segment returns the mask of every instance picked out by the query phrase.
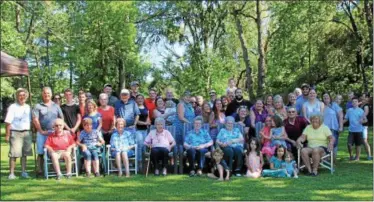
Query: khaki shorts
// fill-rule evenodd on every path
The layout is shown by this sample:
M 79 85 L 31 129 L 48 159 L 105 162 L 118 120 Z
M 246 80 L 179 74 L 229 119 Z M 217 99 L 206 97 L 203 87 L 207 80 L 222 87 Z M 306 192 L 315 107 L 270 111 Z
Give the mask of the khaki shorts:
M 11 157 L 16 158 L 20 157 L 31 156 L 33 155 L 32 148 L 32 137 L 30 131 L 18 132 L 20 131 L 11 131 L 10 139 L 9 144 L 10 142 L 10 148 L 8 156 Z
M 65 156 L 71 156 L 69 157 L 73 156 L 70 154 L 72 153 L 64 150 L 56 150 L 58 151 L 54 151 L 53 153 L 50 153 L 50 155 L 54 155 L 58 158 L 56 159 L 61 159 Z

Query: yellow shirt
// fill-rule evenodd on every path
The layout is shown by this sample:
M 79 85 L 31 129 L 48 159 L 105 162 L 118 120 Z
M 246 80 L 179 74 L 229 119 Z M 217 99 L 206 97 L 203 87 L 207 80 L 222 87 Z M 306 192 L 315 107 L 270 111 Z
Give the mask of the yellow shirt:
M 322 124 L 318 129 L 315 129 L 311 126 L 313 125 L 309 125 L 304 129 L 303 134 L 307 137 L 308 143 L 308 147 L 314 148 L 317 147 L 324 146 L 322 147 L 327 147 L 328 143 L 328 137 L 332 135 L 331 131 L 330 130 L 326 125 Z

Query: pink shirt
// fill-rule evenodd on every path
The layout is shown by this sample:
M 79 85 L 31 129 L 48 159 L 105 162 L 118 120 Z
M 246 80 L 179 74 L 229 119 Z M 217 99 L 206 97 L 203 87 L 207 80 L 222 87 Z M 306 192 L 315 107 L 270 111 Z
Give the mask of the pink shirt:
M 174 138 L 172 136 L 170 132 L 164 129 L 161 133 L 159 133 L 155 130 L 151 130 L 148 135 L 145 139 L 144 143 L 153 147 L 161 147 L 169 149 L 171 144 L 172 143 L 174 142 Z

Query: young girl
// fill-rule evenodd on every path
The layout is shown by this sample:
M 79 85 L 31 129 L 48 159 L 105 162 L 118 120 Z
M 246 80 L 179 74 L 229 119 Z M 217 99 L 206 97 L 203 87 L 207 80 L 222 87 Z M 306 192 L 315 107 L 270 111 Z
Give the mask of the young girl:
M 286 150 L 285 147 L 281 146 L 278 146 L 275 152 L 276 153 L 270 160 L 270 169 L 267 169 L 263 170 L 262 176 L 265 177 L 287 177 L 287 172 L 285 168 L 282 168 L 282 164 L 285 163 L 285 154 Z
M 249 140 L 248 150 L 246 154 L 246 161 L 247 171 L 245 176 L 247 177 L 254 178 L 259 178 L 261 175 L 263 163 L 262 153 L 260 151 L 259 143 L 257 139 L 258 138 L 253 138 Z
M 276 147 L 271 145 L 272 136 L 270 132 L 272 127 L 274 127 L 274 122 L 272 117 L 271 116 L 267 116 L 265 120 L 265 124 L 264 128 L 260 131 L 262 148 L 261 152 L 265 155 L 268 162 L 270 162 L 270 158 L 274 155 L 275 149 Z
M 90 101 L 87 101 L 87 115 L 86 115 L 82 118 L 86 118 L 87 117 L 92 119 L 92 129 L 96 130 L 101 131 L 102 123 L 102 118 L 101 114 L 97 112 L 97 107 L 96 103 L 92 100 L 88 100 Z
M 281 118 L 279 116 L 275 115 L 273 119 L 274 121 L 275 127 L 271 129 L 271 138 L 272 140 L 271 145 L 274 146 L 282 146 L 286 148 L 287 148 L 286 141 L 284 140 L 288 138 L 287 137 L 284 126 L 283 127 L 283 122 Z
M 293 160 L 293 156 L 292 153 L 287 151 L 285 155 L 285 161 L 282 165 L 282 167 L 286 169 L 287 175 L 287 177 L 291 177 L 298 178 L 298 169 L 297 169 L 295 160 Z
M 220 180 L 221 181 L 225 180 L 229 180 L 230 174 L 230 170 L 226 162 L 223 158 L 224 153 L 223 152 L 219 147 L 217 149 L 212 152 L 212 168 L 211 173 L 208 173 L 207 176 L 211 178 Z

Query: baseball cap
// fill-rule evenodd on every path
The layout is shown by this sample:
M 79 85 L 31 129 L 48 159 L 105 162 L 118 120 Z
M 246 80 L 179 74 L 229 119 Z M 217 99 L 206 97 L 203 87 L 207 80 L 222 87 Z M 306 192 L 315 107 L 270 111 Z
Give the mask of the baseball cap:
M 132 81 L 130 84 L 130 86 L 133 86 L 138 85 L 139 87 L 139 82 L 137 81 Z
M 107 84 L 104 85 L 104 88 L 108 87 L 112 87 L 112 85 L 107 83 Z
M 303 83 L 301 86 L 301 88 L 310 88 L 310 85 L 306 83 Z
M 212 89 L 211 91 L 210 89 L 209 95 L 216 94 L 216 91 Z
M 129 90 L 127 89 L 122 89 L 121 92 L 121 94 L 130 94 Z

